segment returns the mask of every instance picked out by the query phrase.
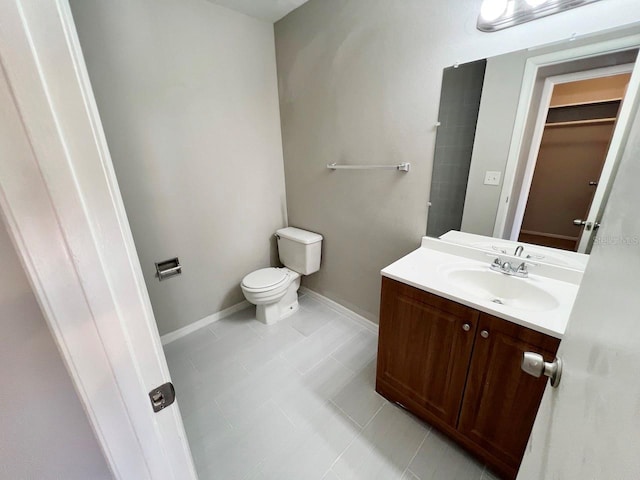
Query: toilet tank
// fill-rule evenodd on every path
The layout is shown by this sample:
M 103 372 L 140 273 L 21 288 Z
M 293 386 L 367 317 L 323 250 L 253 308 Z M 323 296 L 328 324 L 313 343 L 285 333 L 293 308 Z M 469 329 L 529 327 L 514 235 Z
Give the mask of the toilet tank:
M 320 267 L 322 235 L 293 227 L 288 227 L 277 230 L 276 234 L 277 238 L 279 257 L 281 261 L 287 268 L 304 275 L 308 275 L 318 271 Z

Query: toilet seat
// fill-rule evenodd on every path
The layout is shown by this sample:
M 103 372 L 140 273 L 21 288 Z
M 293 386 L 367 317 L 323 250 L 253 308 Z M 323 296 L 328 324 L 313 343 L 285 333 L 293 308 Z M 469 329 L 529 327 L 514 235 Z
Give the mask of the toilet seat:
M 241 285 L 244 290 L 251 292 L 261 292 L 275 290 L 282 286 L 285 286 L 290 276 L 289 274 L 289 270 L 285 268 L 276 268 L 272 267 L 260 269 L 249 274 L 244 277 Z

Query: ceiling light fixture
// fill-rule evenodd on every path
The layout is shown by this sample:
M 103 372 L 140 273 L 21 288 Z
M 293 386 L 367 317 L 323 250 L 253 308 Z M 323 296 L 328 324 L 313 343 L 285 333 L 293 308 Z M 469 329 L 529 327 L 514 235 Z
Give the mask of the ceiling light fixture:
M 538 7 L 547 2 L 549 0 L 525 0 L 528 5 L 534 8 Z
M 526 22 L 588 4 L 596 2 L 601 0 L 483 0 L 481 6 L 480 13 L 477 24 L 478 29 L 485 32 L 491 32 L 514 26 Z
M 480 14 L 481 18 L 485 21 L 490 22 L 494 21 L 501 17 L 507 10 L 508 0 L 484 0 L 481 5 L 481 9 Z

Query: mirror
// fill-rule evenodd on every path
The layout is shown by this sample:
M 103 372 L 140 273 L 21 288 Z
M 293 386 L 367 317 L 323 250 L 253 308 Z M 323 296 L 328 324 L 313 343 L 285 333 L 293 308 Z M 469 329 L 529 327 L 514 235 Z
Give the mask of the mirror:
M 439 237 L 452 230 L 574 252 L 589 253 L 604 209 L 638 96 L 638 75 L 633 74 L 638 53 L 637 43 L 627 36 L 609 36 L 520 51 L 445 68 L 443 76 L 430 197 L 427 236 Z

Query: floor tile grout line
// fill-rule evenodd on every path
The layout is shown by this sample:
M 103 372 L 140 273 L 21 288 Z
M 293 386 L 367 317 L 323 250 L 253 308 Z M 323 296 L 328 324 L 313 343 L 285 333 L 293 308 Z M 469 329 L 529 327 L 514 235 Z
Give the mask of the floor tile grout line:
M 361 437 L 364 432 L 366 428 L 376 417 L 386 404 L 387 403 L 383 403 L 377 410 L 371 418 L 365 425 L 361 430 L 349 443 L 338 456 L 334 461 L 329 468 L 331 471 L 333 468 L 355 441 Z M 335 471 L 332 473 L 336 473 Z
M 353 418 L 338 405 L 334 402 L 333 398 L 332 398 L 327 401 L 330 403 L 349 419 L 351 421 L 362 431 L 365 427 L 363 426 Z M 375 412 L 374 415 L 375 417 Z
M 415 452 L 408 462 L 403 473 L 403 477 L 407 471 L 411 472 L 414 476 L 420 480 L 422 480 L 414 472 L 409 469 L 411 468 L 409 468 L 411 464 L 415 459 L 429 436 L 431 432 L 432 427 L 430 426 L 429 426 L 422 440 L 418 446 Z
M 287 411 L 283 410 L 279 404 L 277 404 L 277 408 L 280 412 L 289 422 L 294 428 L 298 429 L 299 427 L 293 420 L 286 412 Z
M 321 363 L 330 357 L 332 357 L 332 354 L 336 352 L 340 348 L 350 340 L 356 336 L 358 332 L 348 337 L 341 342 L 332 350 L 322 357 L 305 371 L 301 371 L 298 367 L 295 367 L 298 372 L 304 375 L 316 367 Z M 312 335 L 300 341 L 300 343 L 307 341 L 311 341 Z M 322 327 L 323 328 L 332 326 L 329 323 Z M 334 360 L 339 361 L 335 357 Z
M 218 399 L 213 398 L 212 401 L 214 403 L 220 414 L 228 426 L 232 429 L 236 429 L 236 428 L 231 422 L 228 417 L 220 406 L 217 400 Z
M 216 341 L 220 339 L 221 337 L 217 334 L 215 332 L 211 327 L 211 325 L 209 325 L 205 327 L 214 337 Z
M 342 477 L 330 467 L 327 471 L 323 477 L 324 478 L 328 472 L 331 472 L 338 480 L 342 480 Z
M 332 353 L 328 355 L 327 359 L 330 358 L 334 360 L 343 367 L 353 373 L 354 373 L 356 377 L 362 370 L 357 371 L 348 366 L 338 359 L 333 356 L 334 355 L 332 354 L 336 352 L 333 352 Z
M 419 480 L 422 480 L 414 471 L 409 468 L 408 467 L 406 471 L 408 472 L 414 477 Z
M 356 332 L 349 336 L 349 337 L 345 339 L 328 354 L 328 356 L 332 356 L 338 349 L 342 347 L 349 341 L 356 337 L 356 336 L 361 332 L 357 331 Z

